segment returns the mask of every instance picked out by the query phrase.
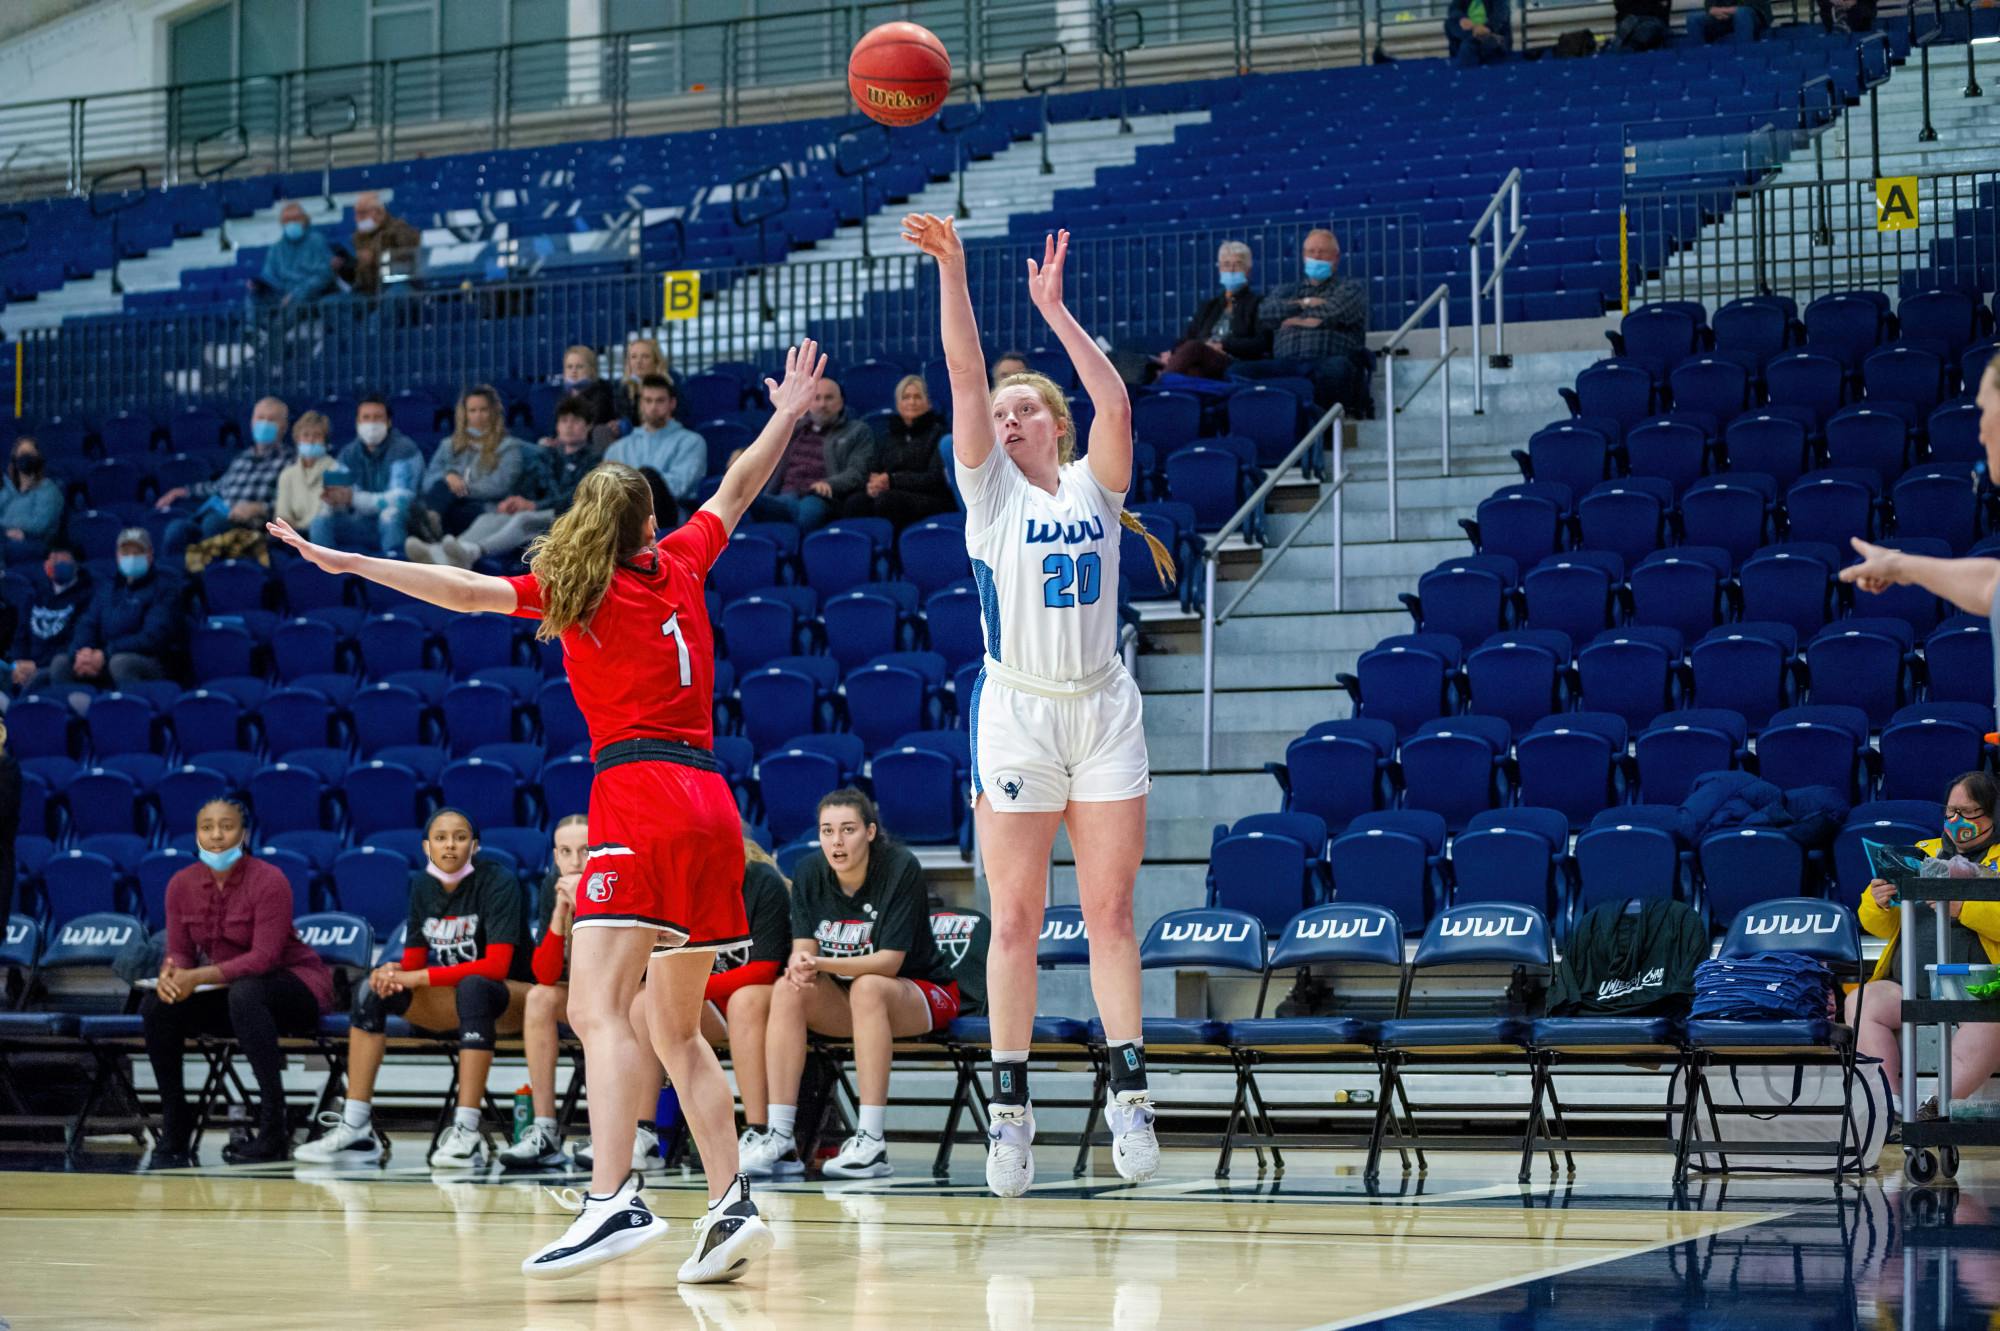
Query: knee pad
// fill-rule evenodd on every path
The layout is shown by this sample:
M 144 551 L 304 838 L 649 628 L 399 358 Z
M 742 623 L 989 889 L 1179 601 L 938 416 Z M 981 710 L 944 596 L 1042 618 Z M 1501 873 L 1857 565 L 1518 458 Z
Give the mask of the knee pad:
M 459 1036 L 461 1047 L 491 1049 L 495 1044 L 497 1023 L 506 1012 L 510 1002 L 510 993 L 506 983 L 476 976 L 461 981 L 457 987 L 456 1000 Z
M 406 990 L 385 999 L 375 993 L 374 989 L 363 981 L 356 990 L 350 1016 L 351 1024 L 355 1029 L 374 1034 L 384 1034 L 388 1017 L 406 1012 L 412 1000 L 411 992 Z

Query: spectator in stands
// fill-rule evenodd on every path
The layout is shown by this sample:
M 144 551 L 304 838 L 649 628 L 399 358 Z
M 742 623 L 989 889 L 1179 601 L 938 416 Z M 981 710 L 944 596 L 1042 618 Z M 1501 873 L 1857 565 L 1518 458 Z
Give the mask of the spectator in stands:
M 785 457 L 762 495 L 751 505 L 750 516 L 759 521 L 791 521 L 808 533 L 828 522 L 849 498 L 865 489 L 869 460 L 875 446 L 872 433 L 863 422 L 850 420 L 845 412 L 844 395 L 838 383 L 829 376 L 820 380 L 810 410 L 800 419 Z
M 851 494 L 841 508 L 842 517 L 877 516 L 889 520 L 897 530 L 925 517 L 951 510 L 955 505 L 939 443 L 945 432 L 945 422 L 931 403 L 923 377 L 910 374 L 899 381 L 896 391 L 896 414 L 886 422 L 882 436 L 872 445 L 862 488 Z
M 1212 379 L 1224 379 L 1232 362 L 1241 359 L 1255 359 L 1265 353 L 1270 338 L 1258 328 L 1259 298 L 1249 284 L 1253 253 L 1244 242 L 1224 241 L 1218 249 L 1217 266 L 1221 290 L 1202 305 L 1189 324 L 1179 344 L 1159 357 L 1163 372 Z
M 7 745 L 7 732 L 4 724 L 0 722 L 0 929 L 14 914 L 16 872 L 16 839 L 20 831 L 22 782 L 22 770 L 18 759 Z M 31 834 L 42 835 L 46 830 L 41 827 L 32 827 Z M 762 1069 L 760 1064 L 758 1075 L 761 1083 Z
M 1773 24 L 1772 0 L 1743 0 L 1735 4 L 1712 4 L 1688 16 L 1687 31 L 1691 36 L 1705 43 L 1711 43 L 1729 38 L 1745 43 L 1757 41 Z
M 1031 372 L 1026 353 L 1009 349 L 995 360 L 991 370 L 992 382 L 996 386 L 1003 380 L 1011 376 Z
M 355 228 L 351 241 L 354 257 L 351 270 L 344 275 L 356 293 L 372 297 L 380 293 L 385 268 L 407 268 L 413 264 L 421 244 L 421 234 L 417 228 L 389 212 L 375 191 L 367 191 L 357 197 L 354 204 Z
M 387 400 L 372 394 L 359 400 L 356 413 L 356 437 L 340 451 L 337 467 L 324 478 L 321 511 L 312 523 L 311 539 L 316 543 L 347 550 L 376 549 L 389 558 L 403 554 L 410 506 L 426 464 L 417 443 L 392 426 Z
M 1613 53 L 1622 54 L 1649 51 L 1667 46 L 1671 39 L 1671 0 L 1614 0 L 1615 31 L 1606 49 Z
M 217 799 L 199 809 L 195 828 L 200 864 L 183 868 L 168 881 L 165 900 L 167 943 L 155 990 L 140 1006 L 146 1049 L 161 1099 L 163 1127 L 150 1162 L 155 1169 L 191 1165 L 190 1146 L 196 1124 L 184 1090 L 184 1054 L 190 1036 L 231 1037 L 252 1069 L 260 1096 L 255 1134 L 225 1146 L 222 1158 L 233 1165 L 285 1160 L 290 1153 L 280 1037 L 310 1035 L 334 1004 L 333 976 L 324 961 L 301 939 L 293 925 L 293 894 L 286 877 L 271 863 L 247 854 L 244 810 L 233 801 Z
M 1472 67 L 1504 60 L 1508 57 L 1511 32 L 1507 0 L 1450 0 L 1444 27 L 1450 60 L 1459 67 Z
M 81 683 L 103 688 L 122 687 L 134 681 L 162 679 L 167 674 L 167 663 L 184 646 L 185 622 L 181 581 L 171 572 L 156 566 L 151 535 L 143 526 L 123 529 L 117 539 L 117 578 L 96 587 L 70 638 L 71 650 L 53 657 L 49 671 L 58 685 Z
M 620 399 L 620 411 L 627 424 L 636 427 L 642 423 L 641 399 L 644 380 L 651 376 L 670 377 L 670 363 L 665 353 L 653 338 L 646 336 L 633 336 L 627 343 Z
M 403 544 L 408 559 L 436 563 L 432 546 L 444 536 L 462 534 L 479 516 L 492 512 L 500 500 L 514 494 L 529 444 L 506 433 L 502 405 L 496 390 L 482 384 L 463 393 L 456 407 L 454 431 L 440 442 L 421 481 L 423 538 L 412 534 Z M 420 526 L 419 517 L 413 516 L 412 527 Z
M 333 288 L 336 280 L 332 251 L 322 237 L 311 227 L 305 209 L 295 201 L 286 203 L 280 211 L 281 235 L 267 250 L 260 275 L 251 282 L 252 295 L 262 304 L 281 310 L 291 310 L 314 302 Z
M 703 437 L 672 418 L 679 401 L 672 381 L 663 374 L 647 375 L 640 389 L 640 412 L 637 426 L 606 449 L 605 458 L 640 470 L 654 486 L 656 514 L 664 527 L 677 522 L 681 505 L 692 511 L 694 494 L 707 468 L 707 445 Z
M 591 348 L 580 344 L 566 348 L 560 382 L 566 398 L 580 399 L 585 409 L 587 425 L 591 427 L 610 423 L 619 418 L 620 411 L 610 385 L 600 378 L 597 353 Z
M 428 1160 L 432 1168 L 469 1168 L 486 1163 L 486 1145 L 480 1131 L 481 1111 L 497 1035 L 519 1031 L 532 978 L 525 893 L 513 874 L 495 861 L 477 861 L 478 832 L 464 812 L 447 807 L 432 815 L 423 832 L 427 867 L 412 877 L 406 945 L 400 961 L 381 964 L 356 993 L 348 1042 L 347 1093 L 342 1112 L 322 1116 L 328 1131 L 298 1149 L 294 1158 L 310 1163 L 366 1163 L 381 1159 L 385 1148 L 372 1120 L 372 1095 L 385 1048 L 387 1017 L 400 1015 L 421 1031 L 458 1033 L 459 1051 L 458 1110 Z
M 1316 401 L 1325 408 L 1339 401 L 1352 416 L 1365 414 L 1370 401 L 1368 384 L 1370 360 L 1366 346 L 1368 295 L 1363 284 L 1337 276 L 1340 253 L 1338 242 L 1330 230 L 1313 229 L 1303 243 L 1304 279 L 1273 289 L 1259 304 L 1258 321 L 1273 337 L 1270 359 L 1233 362 L 1228 377 L 1247 381 L 1304 375 L 1313 381 Z
M 1887 941 L 1866 988 L 1848 995 L 1845 1020 L 1855 1028 L 1858 1052 L 1879 1059 L 1894 1096 L 1900 1093 L 1900 1043 L 1902 987 L 1893 977 L 1901 974 L 1900 912 L 1894 885 L 1880 878 L 1870 881 L 1858 904 L 1859 921 L 1868 932 Z M 1956 778 L 1945 798 L 1943 835 L 1915 843 L 1931 859 L 1962 857 L 1990 873 L 2000 872 L 2000 835 L 1996 831 L 1996 810 L 2000 810 L 2000 784 L 1987 772 L 1973 771 Z M 1939 957 L 1931 911 L 1919 907 L 1915 941 L 1919 974 L 1926 965 L 1950 962 L 2000 963 L 2000 902 L 1950 902 L 1945 955 Z M 1955 1096 L 1971 1096 L 2000 1068 L 2000 1024 L 1970 1023 L 1960 1026 L 1952 1043 L 1952 1085 Z M 1935 1095 L 1916 1108 L 1917 1122 L 1940 1117 Z
M 16 692 L 49 678 L 43 672 L 70 647 L 76 629 L 88 607 L 93 587 L 89 573 L 81 567 L 74 545 L 60 537 L 52 541 L 24 614 L 19 618 L 12 646 L 12 683 Z
M 13 546 L 31 546 L 38 555 L 60 524 L 64 506 L 63 488 L 46 474 L 43 456 L 36 439 L 22 435 L 15 442 L 5 482 L 0 484 L 0 531 Z M 7 563 L 21 562 L 13 557 L 18 551 L 9 549 Z
M 429 561 L 471 568 L 481 557 L 511 555 L 548 528 L 570 506 L 580 478 L 604 459 L 605 450 L 591 441 L 587 404 L 577 395 L 564 398 L 557 408 L 557 434 L 554 448 L 526 447 L 518 492 L 502 499 L 491 512 L 476 517 L 462 535 L 447 536 L 427 549 Z
M 1827 31 L 1860 34 L 1874 30 L 1878 7 L 1877 0 L 1820 0 L 1819 7 L 1823 26 Z
M 743 892 L 750 935 L 748 943 L 716 953 L 715 969 L 708 982 L 701 1031 L 713 1047 L 728 1046 L 745 1124 L 739 1150 L 746 1151 L 766 1134 L 769 1110 L 766 1079 L 766 1037 L 772 996 L 792 951 L 790 888 L 772 856 L 745 831 Z M 635 1028 L 642 1030 L 636 1001 L 633 1016 Z
M 804 1068 L 807 1031 L 851 1039 L 854 1045 L 860 1110 L 858 1129 L 821 1171 L 833 1178 L 881 1177 L 891 1173 L 884 1138 L 893 1039 L 937 1030 L 957 1016 L 957 986 L 946 978 L 930 928 L 928 894 L 921 870 L 911 852 L 882 836 L 874 803 L 857 789 L 843 788 L 825 795 L 819 805 L 819 849 L 798 862 L 791 903 L 792 952 L 783 980 L 773 987 L 766 1037 L 770 1103 L 768 1133 L 744 1150 L 740 1170 L 752 1177 L 798 1177 L 804 1169 L 795 1139 L 798 1089 Z
M 276 517 L 300 530 L 308 529 L 323 510 L 323 494 L 326 476 L 332 467 L 328 447 L 329 421 L 321 412 L 309 411 L 300 417 L 293 429 L 295 460 L 280 472 L 275 503 Z
M 160 496 L 155 506 L 164 512 L 183 499 L 192 498 L 204 501 L 188 515 L 170 524 L 164 537 L 167 556 L 178 558 L 192 541 L 209 539 L 236 529 L 261 534 L 262 525 L 271 515 L 280 474 L 292 459 L 286 436 L 290 410 L 281 399 L 266 396 L 253 407 L 249 447 L 237 453 L 218 479 L 170 489 Z

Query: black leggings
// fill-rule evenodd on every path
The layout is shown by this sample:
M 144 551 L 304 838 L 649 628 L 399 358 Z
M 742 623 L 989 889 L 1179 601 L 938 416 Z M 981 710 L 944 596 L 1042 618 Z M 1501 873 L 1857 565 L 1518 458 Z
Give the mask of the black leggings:
M 194 1035 L 233 1036 L 251 1068 L 264 1106 L 283 1104 L 281 1035 L 307 1035 L 316 1029 L 320 1013 L 317 999 L 311 989 L 293 972 L 281 970 L 234 979 L 225 989 L 196 993 L 176 1003 L 163 1003 L 156 994 L 148 994 L 141 1007 L 147 1053 L 169 1123 L 186 1116 L 183 1057 L 188 1039 Z
M 507 1012 L 511 1001 L 511 993 L 506 983 L 480 976 L 469 976 L 455 986 L 459 1041 L 462 1048 L 491 1050 L 495 1045 L 497 1024 Z M 365 1032 L 382 1034 L 388 1017 L 404 1015 L 412 1003 L 413 991 L 404 990 L 386 999 L 377 995 L 371 986 L 362 984 L 356 990 L 351 1017 L 353 1027 Z

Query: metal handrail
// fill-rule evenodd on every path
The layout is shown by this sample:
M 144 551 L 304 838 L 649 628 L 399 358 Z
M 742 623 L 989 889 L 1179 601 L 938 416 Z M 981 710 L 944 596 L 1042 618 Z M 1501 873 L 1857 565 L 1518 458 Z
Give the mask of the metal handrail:
M 1202 646 L 1203 667 L 1202 736 L 1202 771 L 1212 771 L 1214 719 L 1214 632 L 1291 547 L 1315 515 L 1330 502 L 1334 505 L 1334 610 L 1344 609 L 1344 527 L 1340 496 L 1348 476 L 1340 473 L 1299 525 L 1266 559 L 1244 588 L 1220 614 L 1216 605 L 1216 565 L 1223 543 L 1238 532 L 1287 473 L 1344 417 L 1344 407 L 1336 402 L 1288 452 L 1230 518 L 1208 540 L 1201 552 L 1204 582 Z M 1340 450 L 1337 438 L 1331 451 L 1338 469 Z
M 1471 298 L 1470 319 L 1474 383 L 1474 414 L 1483 414 L 1483 377 L 1488 361 L 1481 356 L 1482 304 L 1489 290 L 1493 296 L 1494 347 L 1490 363 L 1493 368 L 1506 368 L 1509 362 L 1504 349 L 1504 269 L 1525 234 L 1520 217 L 1521 168 L 1513 168 L 1505 176 L 1469 233 L 1470 266 L 1469 281 Z M 1481 272 L 1482 232 L 1490 229 L 1492 237 L 1493 265 L 1491 277 L 1482 283 Z M 1503 227 L 1499 216 L 1502 203 L 1508 204 L 1505 230 L 1513 238 L 1503 243 Z
M 1066 46 L 1060 40 L 1032 46 L 1022 51 L 1020 57 L 1020 84 L 1025 93 L 1039 98 L 1040 175 L 1053 174 L 1053 167 L 1049 152 L 1050 127 L 1049 94 L 1051 90 L 1067 83 L 1069 74 L 1069 54 Z M 1054 76 L 1045 79 L 1032 73 L 1031 66 L 1035 60 L 1052 53 L 1059 58 Z
M 1386 420 L 1386 440 L 1389 534 L 1391 541 L 1399 539 L 1399 520 L 1396 419 L 1438 373 L 1445 375 L 1440 391 L 1441 475 L 1450 476 L 1451 409 L 1449 363 L 1453 354 L 1449 334 L 1449 284 L 1440 283 L 1378 351 L 1383 360 L 1385 372 L 1385 395 L 1389 408 Z M 1397 401 L 1395 379 L 1395 353 L 1434 306 L 1438 311 L 1439 361 L 1410 391 L 1408 399 Z

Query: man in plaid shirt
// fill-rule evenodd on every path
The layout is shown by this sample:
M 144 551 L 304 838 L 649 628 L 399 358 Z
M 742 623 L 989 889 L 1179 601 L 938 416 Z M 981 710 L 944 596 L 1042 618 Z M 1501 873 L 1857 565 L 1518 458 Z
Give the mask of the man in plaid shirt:
M 234 527 L 257 529 L 270 517 L 280 474 L 294 458 L 286 437 L 290 417 L 287 405 L 276 397 L 260 399 L 252 411 L 250 445 L 233 459 L 219 478 L 169 490 L 160 496 L 156 505 L 163 512 L 185 498 L 203 501 L 195 509 L 168 527 L 164 541 L 169 557 L 178 557 L 191 542 L 215 536 Z
M 1366 348 L 1368 297 L 1363 284 L 1336 276 L 1341 249 L 1330 230 L 1315 229 L 1306 236 L 1303 246 L 1305 279 L 1276 287 L 1263 298 L 1258 308 L 1258 326 L 1273 330 L 1272 356 L 1263 360 L 1238 360 L 1228 368 L 1231 379 L 1251 381 L 1280 377 L 1307 377 L 1313 381 L 1316 402 L 1323 408 L 1339 401 L 1352 416 L 1365 413 L 1369 403 L 1370 362 Z

